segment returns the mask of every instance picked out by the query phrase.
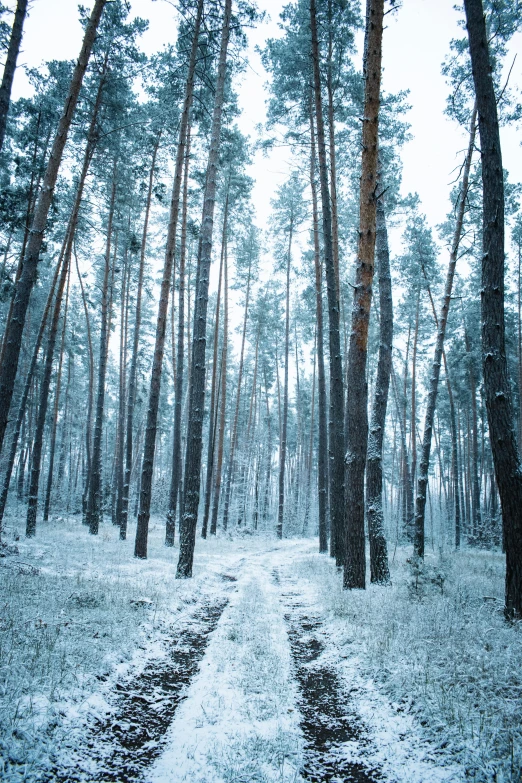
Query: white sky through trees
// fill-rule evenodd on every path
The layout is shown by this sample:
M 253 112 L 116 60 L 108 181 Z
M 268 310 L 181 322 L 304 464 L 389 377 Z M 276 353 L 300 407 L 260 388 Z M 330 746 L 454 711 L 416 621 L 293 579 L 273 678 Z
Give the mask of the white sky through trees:
M 450 39 L 464 33 L 457 23 L 463 12 L 455 9 L 455 0 L 402 0 L 399 10 L 387 15 L 383 47 L 384 89 L 390 92 L 410 89 L 408 118 L 413 137 L 400 153 L 403 163 L 403 193 L 418 192 L 430 225 L 435 226 L 444 220 L 449 207 L 449 193 L 456 174 L 455 167 L 461 164 L 467 133 L 444 115 L 445 100 L 449 91 L 441 72 L 441 64 L 448 55 Z M 22 52 L 14 83 L 14 98 L 29 94 L 30 88 L 22 66 L 37 66 L 50 59 L 75 59 L 81 43 L 81 30 L 78 20 L 78 8 L 75 0 L 32 0 L 30 13 L 25 26 Z M 263 45 L 267 38 L 279 35 L 278 19 L 284 0 L 258 0 L 259 9 L 267 11 L 267 19 L 249 34 L 248 64 L 239 86 L 240 104 L 243 114 L 239 121 L 242 131 L 256 139 L 256 124 L 265 121 L 266 75 L 255 47 Z M 277 149 L 267 158 L 258 151 L 251 172 L 256 181 L 253 197 L 258 226 L 265 227 L 270 213 L 270 201 L 277 187 L 289 172 L 290 150 Z M 132 13 L 150 21 L 149 29 L 141 39 L 142 48 L 149 55 L 176 39 L 175 0 L 131 0 Z M 521 128 L 502 129 L 503 161 L 512 182 L 522 181 Z M 518 33 L 512 40 L 504 68 L 506 75 L 518 50 L 522 55 L 522 34 Z M 510 87 L 522 85 L 522 56 L 515 60 L 510 79 Z M 7 6 L 14 7 L 14 0 L 9 0 Z

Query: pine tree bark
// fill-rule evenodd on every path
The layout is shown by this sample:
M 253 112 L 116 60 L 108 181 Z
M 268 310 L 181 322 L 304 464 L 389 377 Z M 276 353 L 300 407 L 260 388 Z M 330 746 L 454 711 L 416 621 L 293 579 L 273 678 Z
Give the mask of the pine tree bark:
M 28 0 L 17 0 L 13 25 L 8 48 L 6 61 L 0 88 L 0 151 L 2 150 L 5 137 L 7 119 L 10 103 L 12 86 L 23 33 L 23 27 L 28 5 Z
M 372 583 L 389 584 L 390 580 L 386 540 L 384 528 L 382 452 L 392 363 L 393 329 L 393 308 L 390 266 L 385 211 L 382 197 L 377 201 L 376 224 L 376 253 L 378 265 L 379 284 L 380 340 L 374 399 L 368 441 L 366 499 L 370 554 L 370 577 Z
M 367 387 L 366 374 L 368 333 L 371 303 L 376 232 L 376 189 L 378 185 L 378 141 L 384 0 L 367 0 L 367 41 L 364 69 L 364 99 L 359 234 L 359 242 L 348 356 L 347 387 L 350 391 L 346 425 L 347 436 L 346 447 L 346 512 L 345 523 L 346 531 L 343 585 L 345 589 L 365 588 L 365 577 L 364 484 L 368 436 Z
M 322 100 L 319 51 L 316 12 L 316 0 L 310 0 L 310 8 L 313 78 L 321 193 L 325 269 L 327 285 L 329 320 L 330 392 L 330 450 L 329 491 L 332 549 L 338 566 L 342 564 L 344 553 L 343 541 L 345 494 L 344 469 L 344 383 L 340 337 L 340 305 L 333 251 L 332 224 Z
M 322 279 L 319 236 L 318 206 L 317 189 L 315 175 L 315 164 L 316 158 L 315 135 L 312 106 L 310 106 L 310 113 L 311 150 L 310 163 L 310 179 L 312 195 L 314 254 L 316 306 L 317 379 L 318 383 L 318 448 L 317 467 L 318 501 L 319 552 L 324 553 L 328 551 L 328 438 L 327 407 L 324 350 Z
M 483 192 L 483 248 L 482 271 L 482 340 L 484 384 L 489 429 L 496 477 L 502 508 L 503 532 L 506 555 L 506 578 L 505 613 L 509 619 L 522 618 L 522 517 L 520 513 L 522 506 L 522 473 L 516 440 L 505 347 L 504 292 L 504 200 L 503 174 L 497 108 L 491 70 L 482 0 L 464 0 L 474 83 L 477 100 L 481 149 Z
M 192 41 L 180 128 L 170 212 L 165 258 L 158 311 L 154 356 L 151 377 L 140 488 L 140 501 L 134 553 L 135 557 L 143 559 L 147 557 L 147 545 L 151 500 L 158 413 L 167 321 L 167 315 L 174 259 L 183 169 L 188 132 L 190 112 L 193 98 L 196 61 L 203 8 L 203 0 L 199 0 Z
M 458 251 L 462 234 L 466 202 L 469 184 L 469 175 L 475 142 L 476 108 L 472 114 L 467 155 L 464 164 L 462 182 L 457 212 L 457 216 L 445 285 L 445 290 L 440 315 L 437 321 L 437 336 L 430 380 L 430 386 L 425 416 L 424 430 L 417 490 L 414 530 L 414 555 L 419 558 L 424 558 L 425 540 L 425 512 L 433 425 L 438 391 L 438 386 L 447 322 L 451 301 Z
M 32 290 L 35 282 L 38 262 L 47 222 L 48 213 L 51 205 L 58 174 L 68 133 L 75 110 L 81 86 L 106 0 L 96 0 L 87 25 L 80 55 L 74 71 L 65 104 L 63 114 L 60 120 L 35 210 L 21 275 L 16 288 L 11 319 L 7 325 L 4 340 L 4 348 L 0 368 L 0 453 L 2 449 L 14 387 L 26 315 Z
M 210 148 L 207 169 L 198 255 L 198 264 L 195 302 L 187 435 L 187 444 L 185 465 L 183 510 L 180 534 L 180 552 L 176 575 L 179 579 L 192 577 L 192 570 L 200 492 L 200 481 L 205 389 L 206 359 L 205 360 L 208 294 L 213 232 L 213 221 L 216 193 L 220 143 L 228 48 L 230 33 L 232 0 L 225 0 L 224 15 L 217 76 Z

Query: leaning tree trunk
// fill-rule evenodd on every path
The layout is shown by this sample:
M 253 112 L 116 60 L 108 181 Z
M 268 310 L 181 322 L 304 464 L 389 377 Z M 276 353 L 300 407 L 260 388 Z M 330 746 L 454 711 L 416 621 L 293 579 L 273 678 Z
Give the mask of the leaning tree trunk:
M 2 150 L 5 137 L 7 118 L 10 104 L 11 92 L 23 31 L 23 27 L 28 5 L 28 0 L 17 0 L 17 3 L 13 25 L 8 48 L 7 56 L 0 88 L 0 151 Z
M 69 276 L 71 260 L 85 183 L 96 145 L 97 139 L 96 126 L 105 78 L 106 59 L 99 85 L 88 132 L 87 141 L 82 168 L 76 192 L 73 208 L 64 242 L 65 246 L 64 258 L 56 296 L 53 315 L 50 327 L 47 350 L 42 381 L 40 389 L 40 398 L 31 464 L 31 473 L 26 528 L 26 536 L 31 537 L 35 535 L 39 484 L 45 423 L 54 357 L 54 351 L 56 340 L 62 300 L 66 281 Z
M 416 557 L 423 558 L 425 545 L 425 509 L 427 492 L 432 433 L 438 389 L 438 384 L 448 315 L 451 302 L 452 292 L 458 252 L 462 233 L 472 157 L 475 143 L 476 108 L 472 114 L 468 149 L 464 165 L 462 183 L 459 199 L 456 221 L 446 280 L 444 297 L 441 310 L 437 325 L 437 336 L 430 380 L 430 387 L 426 409 L 423 440 L 417 489 L 416 506 L 414 529 L 414 553 Z
M 67 286 L 60 343 L 58 367 L 55 386 L 55 396 L 49 450 L 49 462 L 43 513 L 43 521 L 47 523 L 49 516 L 51 495 L 53 484 L 53 480 L 56 445 L 58 418 L 60 410 L 60 400 L 65 340 L 69 300 L 70 274 L 70 266 L 69 264 Z
M 378 264 L 379 285 L 380 339 L 375 391 L 368 442 L 366 496 L 368 527 L 370 550 L 370 582 L 387 585 L 390 581 L 386 539 L 384 530 L 382 453 L 392 362 L 393 328 L 393 309 L 389 254 L 385 210 L 382 198 L 377 201 L 376 226 L 376 253 Z
M 139 265 L 133 342 L 133 346 L 129 371 L 127 409 L 125 453 L 125 470 L 122 497 L 122 506 L 120 522 L 120 539 L 125 541 L 127 534 L 129 499 L 133 454 L 133 439 L 134 411 L 136 399 L 137 369 L 140 333 L 143 284 L 149 221 L 156 159 L 161 137 L 161 130 L 157 136 L 153 149 L 145 207 L 145 211 L 140 251 L 140 261 Z
M 52 304 L 65 250 L 64 244 L 55 272 L 42 317 L 25 383 L 20 401 L 18 413 L 12 436 L 11 443 L 2 490 L 0 497 L 0 540 L 2 529 L 2 522 L 9 490 L 10 482 L 16 455 L 18 442 L 24 419 L 27 403 L 35 372 L 40 349 Z M 21 486 L 23 490 L 23 469 L 19 479 L 19 491 Z
M 16 288 L 11 317 L 7 325 L 3 343 L 4 347 L 0 368 L 0 453 L 2 449 L 14 387 L 26 315 L 31 293 L 36 280 L 37 267 L 55 187 L 65 145 L 98 26 L 106 0 L 96 0 L 87 25 L 80 55 L 73 74 L 65 104 L 64 111 L 59 123 L 34 214 L 21 275 Z
M 329 473 L 330 487 L 330 510 L 332 550 L 338 565 L 342 564 L 343 556 L 344 498 L 344 391 L 342 359 L 340 336 L 340 301 L 333 253 L 332 224 L 322 100 L 319 49 L 316 13 L 316 0 L 310 0 L 310 13 L 314 93 L 317 133 L 321 195 L 325 267 L 327 286 L 329 318 L 330 392 L 330 469 Z
M 318 501 L 319 552 L 324 553 L 328 551 L 328 522 L 327 517 L 328 495 L 328 453 L 327 404 L 324 353 L 322 275 L 320 255 L 317 188 L 315 178 L 315 136 L 312 107 L 310 113 L 311 148 L 310 167 L 310 179 L 312 194 L 314 249 L 316 312 L 317 373 L 318 385 L 318 418 L 319 422 L 317 467 Z
M 158 413 L 165 342 L 168 307 L 175 249 L 183 168 L 190 112 L 193 98 L 196 63 L 200 29 L 203 11 L 203 0 L 198 0 L 197 13 L 193 35 L 180 126 L 166 247 L 165 258 L 157 320 L 155 345 L 151 377 L 140 488 L 139 510 L 134 553 L 135 557 L 147 558 L 147 545 L 151 500 Z
M 216 87 L 211 139 L 204 196 L 201 230 L 198 252 L 198 268 L 195 297 L 192 353 L 185 470 L 183 510 L 180 537 L 180 552 L 176 576 L 180 578 L 191 578 L 200 492 L 200 482 L 205 390 L 206 358 L 206 330 L 209 278 L 212 248 L 213 224 L 217 178 L 228 47 L 230 31 L 232 0 L 225 0 L 224 19 L 222 31 Z
M 368 333 L 371 303 L 376 232 L 376 199 L 378 156 L 378 140 L 384 0 L 367 0 L 366 39 L 364 71 L 365 89 L 363 119 L 362 160 L 360 199 L 359 242 L 348 357 L 347 386 L 349 393 L 346 427 L 346 543 L 343 588 L 365 588 L 364 480 L 367 453 L 368 421 L 367 401 L 368 393 L 366 374 Z
M 503 531 L 506 554 L 506 579 L 505 612 L 508 619 L 522 617 L 522 474 L 516 439 L 505 346 L 504 291 L 504 203 L 503 172 L 497 111 L 482 0 L 464 0 L 474 83 L 478 106 L 483 188 L 483 248 L 482 271 L 482 339 L 484 382 L 488 421 L 496 478 L 502 506 Z
M 283 407 L 282 426 L 280 444 L 279 485 L 278 508 L 278 516 L 276 532 L 279 539 L 283 538 L 283 524 L 285 492 L 285 476 L 287 441 L 288 417 L 288 393 L 289 371 L 289 337 L 290 315 L 290 285 L 291 255 L 293 231 L 293 218 L 291 217 L 289 236 L 289 242 L 287 254 L 286 283 L 285 348 L 284 382 L 283 393 Z
M 44 365 L 44 371 L 40 386 L 38 408 L 32 454 L 29 492 L 26 525 L 26 537 L 34 537 L 36 530 L 36 525 L 38 498 L 38 493 L 42 456 L 44 432 L 52 374 L 54 357 L 54 351 L 58 330 L 61 307 L 65 286 L 69 272 L 72 248 L 77 220 L 77 208 L 79 204 L 77 199 L 75 209 L 70 219 L 65 240 L 66 248 L 58 285 L 50 327 Z M 81 191 L 80 185 L 77 191 Z

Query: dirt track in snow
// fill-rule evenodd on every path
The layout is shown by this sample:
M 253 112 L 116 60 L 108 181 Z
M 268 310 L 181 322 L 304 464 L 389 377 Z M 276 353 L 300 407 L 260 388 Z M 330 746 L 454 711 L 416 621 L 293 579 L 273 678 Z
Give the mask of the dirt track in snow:
M 106 720 L 86 726 L 84 742 L 81 748 L 71 748 L 69 763 L 56 765 L 47 780 L 59 783 L 71 783 L 91 781 L 127 783 L 141 780 L 145 771 L 163 750 L 164 738 L 179 704 L 187 695 L 188 686 L 198 670 L 211 634 L 215 629 L 229 599 L 221 596 L 214 602 L 196 606 L 187 626 L 168 643 L 165 658 L 152 660 L 135 676 L 131 675 L 117 684 L 110 698 L 112 711 Z M 224 582 L 234 583 L 236 578 L 227 574 L 222 576 Z
M 352 711 L 335 670 L 320 659 L 325 647 L 319 633 L 323 625 L 320 616 L 312 614 L 303 603 L 295 581 L 290 579 L 284 579 L 281 596 L 285 609 L 285 615 L 296 676 L 299 684 L 299 708 L 302 716 L 301 727 L 305 739 L 304 760 L 301 775 L 303 779 L 312 783 L 326 783 L 344 781 L 351 783 L 376 783 L 383 779 L 377 768 L 358 761 L 347 760 L 343 752 L 343 744 L 356 742 L 361 747 L 367 742 L 366 732 L 359 717 Z M 276 584 L 281 585 L 280 573 L 277 569 L 272 572 Z

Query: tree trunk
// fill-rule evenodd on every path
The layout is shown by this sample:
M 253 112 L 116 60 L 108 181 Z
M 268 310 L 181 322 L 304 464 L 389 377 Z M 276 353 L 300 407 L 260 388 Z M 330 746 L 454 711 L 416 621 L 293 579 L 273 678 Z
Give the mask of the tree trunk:
M 368 333 L 373 282 L 376 229 L 376 199 L 378 155 L 378 139 L 384 0 L 367 0 L 367 16 L 366 20 L 367 38 L 364 68 L 365 90 L 363 120 L 362 161 L 360 200 L 359 243 L 348 357 L 347 387 L 350 391 L 347 413 L 346 470 L 346 544 L 343 588 L 365 588 L 364 481 L 367 451 L 368 423 L 367 401 L 368 393 L 366 377 Z
M 237 437 L 240 405 L 242 380 L 244 365 L 244 356 L 249 306 L 252 256 L 251 253 L 249 264 L 246 293 L 241 347 L 236 398 L 235 412 L 230 443 L 229 463 L 228 465 L 224 504 L 223 519 L 223 528 L 227 531 L 230 501 L 231 495 L 232 481 L 235 465 L 235 451 L 237 444 Z
M 290 286 L 291 254 L 293 230 L 293 217 L 291 217 L 289 236 L 289 242 L 287 254 L 286 277 L 285 333 L 285 356 L 284 375 L 282 428 L 280 438 L 280 442 L 278 516 L 276 532 L 278 538 L 282 540 L 283 534 L 284 501 L 285 499 L 285 476 L 287 441 L 288 413 L 288 392 L 289 370 L 289 337 L 290 315 Z
M 185 279 L 187 236 L 188 191 L 188 179 L 191 141 L 189 128 L 187 132 L 187 144 L 184 174 L 182 223 L 179 271 L 177 355 L 177 361 L 175 387 L 174 412 L 173 442 L 171 482 L 169 500 L 169 507 L 167 515 L 165 545 L 170 547 L 174 546 L 176 515 L 180 490 L 182 467 L 182 419 L 184 375 L 185 344 L 184 340 L 185 320 Z
M 165 341 L 168 304 L 169 300 L 175 249 L 184 158 L 188 132 L 190 112 L 193 98 L 196 61 L 203 8 L 203 0 L 198 0 L 197 13 L 193 35 L 179 135 L 169 221 L 165 258 L 158 311 L 154 356 L 151 377 L 140 488 L 140 502 L 134 552 L 135 557 L 147 558 L 148 525 L 149 524 L 158 412 Z
M 344 552 L 343 542 L 345 489 L 344 484 L 344 399 L 342 359 L 340 339 L 340 304 L 333 252 L 332 225 L 322 101 L 319 52 L 316 13 L 316 0 L 310 0 L 310 9 L 313 75 L 321 193 L 325 268 L 327 284 L 329 319 L 330 393 L 330 468 L 329 472 L 330 488 L 330 509 L 332 548 L 338 565 L 342 564 Z
M 49 462 L 47 483 L 44 503 L 43 518 L 44 522 L 48 521 L 51 495 L 53 483 L 54 464 L 56 448 L 56 442 L 58 418 L 60 409 L 60 402 L 61 384 L 63 365 L 63 361 L 69 299 L 70 273 L 70 263 L 68 266 L 67 287 L 64 309 L 60 346 L 58 368 L 56 380 L 54 407 L 49 452 Z
M 122 497 L 122 507 L 120 523 L 120 540 L 126 540 L 127 533 L 129 501 L 134 441 L 133 443 L 134 412 L 136 397 L 138 355 L 140 336 L 143 283 L 150 211 L 156 161 L 162 131 L 159 131 L 153 149 L 145 207 L 145 211 L 140 251 L 140 260 L 138 274 L 138 280 L 136 296 L 136 308 L 132 351 L 128 382 L 127 416 L 126 427 L 125 456 L 125 470 Z
M 23 27 L 28 5 L 28 0 L 17 0 L 16 10 L 5 63 L 2 81 L 0 87 L 0 151 L 2 150 L 5 137 L 7 118 L 10 104 L 11 92 L 23 31 Z
M 219 421 L 219 430 L 217 450 L 217 458 L 214 485 L 211 524 L 210 531 L 211 535 L 216 535 L 217 531 L 217 522 L 221 489 L 224 446 L 224 440 L 226 420 L 226 406 L 228 339 L 228 275 L 227 252 L 227 243 L 225 237 L 224 254 L 223 258 L 224 264 L 224 305 L 223 338 L 221 357 L 220 404 Z
M 478 471 L 479 467 L 478 448 L 478 426 L 477 405 L 476 401 L 477 393 L 477 383 L 473 366 L 472 347 L 468 329 L 464 326 L 465 345 L 468 358 L 468 374 L 470 386 L 472 427 L 471 434 L 471 440 L 468 446 L 470 457 L 470 478 L 471 500 L 471 535 L 476 541 L 481 532 L 482 524 L 480 501 L 480 488 Z
M 44 429 L 52 371 L 56 338 L 65 283 L 69 278 L 71 260 L 85 183 L 96 145 L 97 140 L 96 125 L 101 102 L 107 62 L 106 58 L 99 84 L 88 133 L 82 168 L 77 188 L 72 211 L 64 243 L 65 250 L 62 268 L 57 290 L 55 305 L 49 333 L 48 344 L 44 368 L 44 374 L 40 390 L 40 399 L 31 466 L 31 473 L 26 528 L 26 536 L 30 537 L 34 536 L 36 529 L 36 523 L 39 480 L 40 476 Z
M 91 463 L 89 467 L 89 488 L 86 519 L 91 535 L 97 535 L 102 511 L 102 444 L 106 373 L 108 352 L 109 318 L 110 307 L 109 298 L 109 278 L 111 270 L 111 246 L 117 182 L 116 181 L 116 166 L 114 166 L 111 199 L 109 208 L 103 282 L 102 285 L 100 342 L 98 372 L 98 381 L 93 442 Z
M 482 337 L 484 384 L 489 428 L 496 478 L 502 507 L 503 531 L 506 554 L 506 579 L 505 612 L 508 618 L 522 618 L 522 517 L 520 513 L 522 506 L 522 473 L 516 440 L 505 347 L 504 292 L 504 199 L 502 162 L 496 101 L 491 70 L 482 0 L 464 0 L 465 7 L 473 75 L 477 100 L 481 149 L 483 189 L 483 248 L 482 271 Z
M 205 188 L 198 254 L 198 263 L 195 300 L 188 422 L 184 485 L 183 511 L 180 535 L 180 552 L 176 575 L 179 579 L 192 577 L 192 570 L 200 492 L 200 481 L 205 389 L 206 357 L 206 330 L 209 278 L 212 248 L 213 224 L 217 179 L 228 47 L 230 30 L 232 0 L 225 0 L 224 19 L 222 31 L 216 87 L 211 139 Z
M 316 158 L 315 137 L 312 106 L 310 106 L 310 113 L 311 150 L 310 163 L 310 178 L 312 194 L 314 253 L 316 308 L 316 327 L 318 396 L 318 422 L 319 420 L 317 471 L 318 493 L 318 502 L 319 550 L 322 554 L 328 551 L 328 521 L 327 517 L 328 499 L 328 445 L 327 402 L 324 357 L 323 311 L 322 286 L 322 277 L 319 236 L 317 190 L 315 176 L 315 162 Z
M 220 306 L 223 270 L 227 231 L 228 203 L 228 191 L 224 209 L 223 232 L 216 309 L 214 328 L 213 361 L 212 369 L 211 400 L 209 415 L 209 425 L 206 478 L 204 514 L 202 529 L 202 537 L 206 539 L 210 510 L 215 448 L 215 411 L 217 404 L 217 389 L 218 385 L 217 378 L 218 352 L 219 338 Z
M 386 540 L 384 530 L 382 451 L 392 362 L 393 330 L 393 306 L 387 231 L 384 205 L 381 197 L 377 202 L 376 225 L 376 254 L 378 263 L 379 285 L 380 337 L 376 384 L 368 443 L 366 499 L 370 552 L 370 571 L 371 583 L 388 584 L 390 580 Z
M 26 315 L 32 289 L 36 280 L 37 267 L 47 222 L 47 218 L 54 194 L 54 190 L 65 145 L 99 22 L 107 0 L 96 0 L 86 29 L 81 52 L 74 71 L 66 100 L 63 114 L 60 120 L 35 210 L 22 271 L 15 293 L 11 320 L 7 323 L 4 341 L 4 349 L 0 366 L 0 453 L 2 449 L 14 387 Z
M 10 451 L 8 458 L 2 492 L 0 496 L 0 538 L 1 540 L 2 523 L 11 477 L 16 455 L 18 442 L 24 419 L 28 399 L 34 377 L 39 352 L 46 326 L 63 260 L 65 249 L 64 243 L 55 272 L 42 317 L 31 360 L 20 402 L 16 421 L 12 436 Z M 23 467 L 26 461 L 22 459 L 22 469 L 18 479 L 18 497 L 22 500 L 23 492 Z M 25 451 L 24 458 L 28 457 Z
M 74 210 L 69 223 L 65 240 L 66 246 L 62 267 L 59 279 L 49 333 L 44 365 L 44 371 L 40 387 L 38 408 L 32 454 L 29 492 L 26 525 L 26 537 L 34 537 L 36 530 L 36 524 L 39 482 L 41 466 L 44 431 L 52 374 L 54 355 L 54 351 L 58 329 L 62 300 L 69 271 L 72 246 L 77 220 L 77 214 L 79 206 L 79 200 L 77 197 Z M 78 186 L 78 194 L 82 187 Z
M 423 558 L 425 545 L 425 510 L 431 446 L 431 441 L 438 389 L 438 384 L 448 315 L 451 302 L 453 283 L 464 218 L 469 182 L 469 176 L 475 140 L 476 114 L 476 108 L 472 114 L 468 149 L 464 165 L 462 183 L 457 212 L 457 216 L 445 286 L 444 297 L 440 316 L 437 323 L 437 336 L 430 380 L 430 386 L 426 410 L 420 466 L 417 488 L 414 541 L 414 553 L 416 557 Z

